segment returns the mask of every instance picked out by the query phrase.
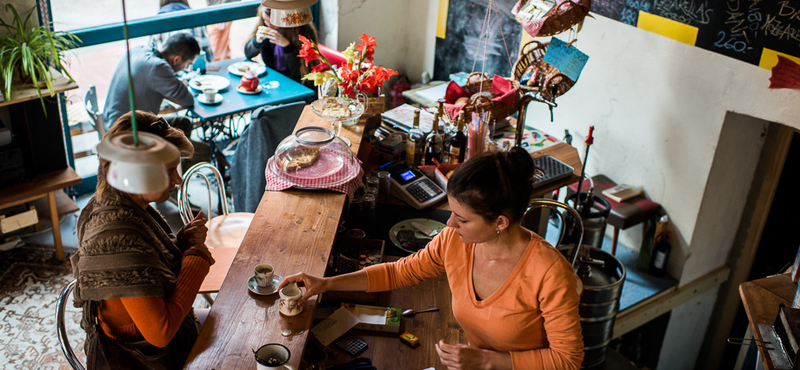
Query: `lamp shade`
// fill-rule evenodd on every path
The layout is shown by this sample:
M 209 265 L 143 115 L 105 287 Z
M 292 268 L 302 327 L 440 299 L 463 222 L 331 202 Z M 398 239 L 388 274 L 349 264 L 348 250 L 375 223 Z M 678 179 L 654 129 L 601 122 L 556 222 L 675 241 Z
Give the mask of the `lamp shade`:
M 309 7 L 317 2 L 319 0 L 262 0 L 261 2 L 263 6 L 275 10 L 275 9 L 284 10 L 290 10 L 297 9 L 305 7 Z
M 299 27 L 311 23 L 313 19 L 313 16 L 311 12 L 310 7 L 306 6 L 306 7 L 284 10 L 286 9 L 272 9 L 270 13 L 270 24 L 283 28 Z
M 134 145 L 134 137 L 132 132 L 125 132 L 104 138 L 98 145 L 97 149 L 100 157 L 111 162 L 106 177 L 109 185 L 123 192 L 139 194 L 159 192 L 165 190 L 169 184 L 169 180 L 165 165 L 180 159 L 180 153 L 178 148 L 157 135 L 138 131 L 139 145 Z

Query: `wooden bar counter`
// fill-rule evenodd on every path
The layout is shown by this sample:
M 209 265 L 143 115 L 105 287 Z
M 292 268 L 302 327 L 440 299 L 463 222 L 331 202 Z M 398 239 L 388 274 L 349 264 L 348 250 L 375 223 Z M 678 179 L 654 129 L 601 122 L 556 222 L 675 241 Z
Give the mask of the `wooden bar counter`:
M 205 324 L 184 368 L 189 369 L 253 369 L 256 365 L 253 351 L 266 343 L 281 343 L 291 351 L 289 366 L 299 369 L 317 301 L 311 298 L 302 313 L 291 318 L 279 314 L 279 295 L 257 296 L 248 291 L 247 282 L 253 275 L 254 266 L 261 263 L 273 264 L 276 273 L 284 277 L 302 271 L 319 277 L 324 274 L 346 198 L 345 194 L 329 191 L 310 191 L 289 189 L 284 191 L 266 191 L 263 197 L 224 282 L 216 298 Z M 407 288 L 401 292 L 393 292 L 389 303 L 400 302 L 417 293 L 443 300 L 437 303 L 443 311 L 433 314 L 421 314 L 405 325 L 413 325 L 444 316 L 452 317 L 449 307 L 450 294 L 446 279 L 442 277 L 423 286 Z M 392 354 L 391 360 L 395 365 L 417 357 L 428 366 L 437 365 L 433 343 L 427 341 L 424 348 Z M 550 153 L 579 170 L 580 164 L 576 150 L 564 143 L 538 152 L 533 156 Z M 363 128 L 363 120 L 358 125 L 342 128 L 340 134 L 352 142 L 351 150 L 358 154 Z M 330 123 L 314 114 L 307 105 L 295 129 L 310 126 L 330 127 Z M 390 338 L 384 334 L 386 342 L 369 340 L 374 358 L 400 343 L 395 334 Z M 554 189 L 575 180 L 574 176 L 546 187 Z M 457 340 L 452 333 L 433 328 L 433 332 L 438 331 L 446 339 Z M 450 319 L 434 321 L 428 324 L 450 322 Z M 292 334 L 288 336 L 281 335 L 284 330 L 290 330 Z M 448 330 L 461 330 L 450 324 Z M 423 296 L 420 302 L 428 303 Z

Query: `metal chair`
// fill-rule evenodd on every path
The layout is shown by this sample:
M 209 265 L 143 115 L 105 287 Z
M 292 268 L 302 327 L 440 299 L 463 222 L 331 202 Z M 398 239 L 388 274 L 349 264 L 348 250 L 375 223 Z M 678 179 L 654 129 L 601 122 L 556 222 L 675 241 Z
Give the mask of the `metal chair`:
M 63 288 L 59 296 L 56 307 L 57 334 L 60 347 L 72 369 L 77 370 L 85 370 L 84 366 L 78 359 L 70 345 L 67 332 L 65 325 L 65 318 L 66 306 L 69 300 L 69 299 L 77 280 L 73 280 Z
M 92 120 L 93 127 L 98 134 L 101 141 L 105 134 L 106 130 L 103 119 L 102 110 L 101 112 L 98 106 L 97 99 L 96 86 L 90 86 L 85 96 L 84 102 L 87 113 Z
M 224 280 L 247 230 L 255 214 L 242 212 L 228 213 L 226 198 L 226 189 L 221 175 L 217 168 L 208 162 L 201 162 L 193 166 L 184 173 L 182 185 L 178 193 L 178 204 L 181 217 L 184 224 L 189 223 L 195 216 L 192 212 L 188 197 L 189 181 L 196 176 L 201 177 L 205 182 L 208 193 L 208 211 L 206 215 L 208 232 L 206 240 L 206 244 L 216 262 L 211 267 L 201 286 L 199 291 L 208 302 L 213 304 L 212 292 L 218 292 Z M 211 183 L 208 176 L 200 170 L 209 169 L 217 180 L 218 198 L 220 205 L 220 215 L 212 218 L 212 196 Z
M 579 228 L 578 240 L 575 247 L 572 252 L 572 255 L 567 257 L 568 260 L 575 269 L 580 248 L 583 238 L 584 229 L 580 215 L 575 209 L 568 205 L 551 199 L 538 198 L 530 201 L 529 207 L 524 214 L 520 222 L 521 226 L 531 229 L 535 227 L 532 223 L 536 218 L 533 212 L 541 208 L 547 208 L 555 212 L 559 219 L 562 226 L 560 229 L 560 234 L 556 244 L 554 247 L 558 249 L 566 232 L 565 221 L 564 216 L 561 212 L 562 209 L 568 212 L 571 216 L 575 218 L 575 226 Z

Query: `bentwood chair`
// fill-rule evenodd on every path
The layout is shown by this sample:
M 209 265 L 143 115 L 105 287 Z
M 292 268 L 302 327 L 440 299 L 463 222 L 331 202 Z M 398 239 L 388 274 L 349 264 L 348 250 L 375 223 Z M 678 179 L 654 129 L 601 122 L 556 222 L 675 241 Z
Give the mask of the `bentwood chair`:
M 96 86 L 90 86 L 85 96 L 84 102 L 87 113 L 92 120 L 92 124 L 101 141 L 106 131 L 106 129 L 104 124 L 102 111 L 99 109 L 97 99 Z
M 189 184 L 194 177 L 199 177 L 204 180 L 208 191 L 208 212 L 204 215 L 209 220 L 206 224 L 208 230 L 206 244 L 216 263 L 210 267 L 210 271 L 204 280 L 199 291 L 208 302 L 213 304 L 213 299 L 209 293 L 218 292 L 226 276 L 235 255 L 255 214 L 243 212 L 229 213 L 227 207 L 225 186 L 221 175 L 217 168 L 206 162 L 201 162 L 193 166 L 183 174 L 183 182 L 178 194 L 178 202 L 180 214 L 183 222 L 187 224 L 194 218 L 188 196 Z M 220 215 L 212 217 L 213 208 L 211 182 L 208 176 L 209 170 L 216 181 L 218 192 L 218 202 L 220 206 Z
M 66 328 L 65 320 L 66 306 L 69 300 L 69 297 L 73 290 L 77 280 L 73 280 L 63 288 L 59 296 L 56 307 L 57 334 L 60 347 L 72 369 L 77 370 L 85 370 L 84 366 L 75 354 L 69 342 L 68 334 Z

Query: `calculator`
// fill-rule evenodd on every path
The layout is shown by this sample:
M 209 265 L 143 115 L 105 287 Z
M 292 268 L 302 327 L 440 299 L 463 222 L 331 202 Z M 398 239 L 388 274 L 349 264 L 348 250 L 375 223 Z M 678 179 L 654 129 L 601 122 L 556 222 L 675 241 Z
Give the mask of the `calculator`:
M 362 340 L 355 337 L 349 334 L 346 334 L 334 342 L 334 346 L 335 345 L 349 354 L 354 357 L 361 352 L 367 348 L 367 343 Z
M 446 191 L 443 189 L 427 176 L 417 169 L 409 166 L 404 162 L 390 162 L 378 168 L 391 173 L 391 194 L 399 198 L 416 209 L 423 209 L 437 203 L 446 197 Z

